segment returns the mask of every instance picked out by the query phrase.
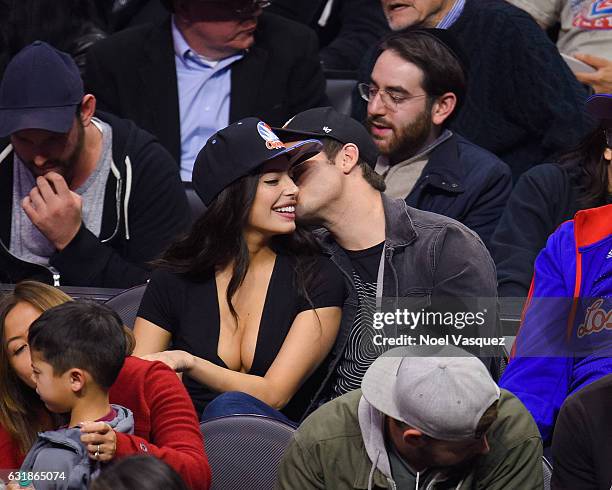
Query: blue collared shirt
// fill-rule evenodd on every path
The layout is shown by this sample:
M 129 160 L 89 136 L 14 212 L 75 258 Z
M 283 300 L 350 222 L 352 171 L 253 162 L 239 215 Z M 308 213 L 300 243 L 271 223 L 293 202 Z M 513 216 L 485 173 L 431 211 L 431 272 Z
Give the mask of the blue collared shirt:
M 180 173 L 183 181 L 191 181 L 194 162 L 198 153 L 210 136 L 218 130 L 227 126 L 229 121 L 231 83 L 231 65 L 243 57 L 244 51 L 219 61 L 208 61 L 191 49 L 177 27 L 172 18 L 172 33 L 174 46 L 179 102 L 181 145 L 181 152 Z
M 447 29 L 453 25 L 460 16 L 463 11 L 465 4 L 465 0 L 456 0 L 452 8 L 447 14 L 439 23 L 436 27 L 442 29 Z

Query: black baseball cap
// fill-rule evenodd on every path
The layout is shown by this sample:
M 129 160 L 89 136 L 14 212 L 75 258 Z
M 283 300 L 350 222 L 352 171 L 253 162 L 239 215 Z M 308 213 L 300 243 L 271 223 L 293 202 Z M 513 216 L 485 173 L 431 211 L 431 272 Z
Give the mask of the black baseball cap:
M 353 143 L 358 147 L 360 156 L 370 167 L 374 168 L 379 154 L 378 150 L 372 140 L 371 136 L 362 124 L 330 107 L 310 109 L 300 113 L 291 119 L 281 128 L 273 128 L 279 137 L 286 141 L 301 139 L 305 137 L 324 137 L 333 139 L 343 144 Z
M 77 105 L 81 103 L 84 95 L 84 88 L 78 68 L 71 56 L 41 41 L 36 41 L 21 50 L 7 65 L 0 87 L 0 136 L 4 137 L 23 129 L 41 129 L 61 133 L 67 133 L 73 125 Z
M 193 188 L 207 207 L 221 191 L 229 185 L 240 178 L 247 175 L 268 161 L 286 153 L 292 166 L 319 153 L 323 145 L 317 140 L 311 139 L 286 147 L 272 130 L 269 125 L 257 118 L 249 117 L 232 124 L 211 136 L 204 147 L 200 151 L 195 160 L 192 178 Z

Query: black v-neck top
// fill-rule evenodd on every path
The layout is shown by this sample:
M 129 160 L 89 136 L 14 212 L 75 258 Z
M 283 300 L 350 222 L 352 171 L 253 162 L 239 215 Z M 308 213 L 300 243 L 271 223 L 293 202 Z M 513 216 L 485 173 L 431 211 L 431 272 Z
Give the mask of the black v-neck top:
M 218 345 L 220 329 L 220 317 L 217 290 L 214 274 L 200 282 L 190 281 L 184 275 L 158 270 L 152 274 L 137 315 L 172 333 L 172 349 L 183 350 L 222 367 L 227 367 L 218 355 Z M 268 287 L 260 324 L 252 365 L 248 374 L 264 376 L 276 357 L 296 316 L 301 312 L 313 308 L 342 307 L 345 296 L 345 288 L 342 274 L 328 258 L 322 257 L 318 260 L 313 280 L 307 291 L 312 304 L 299 293 L 295 284 L 296 274 L 293 267 L 293 259 L 283 255 L 277 255 Z M 299 420 L 316 388 L 317 372 L 299 390 L 283 411 L 290 419 Z M 218 393 L 184 375 L 183 381 L 199 414 Z

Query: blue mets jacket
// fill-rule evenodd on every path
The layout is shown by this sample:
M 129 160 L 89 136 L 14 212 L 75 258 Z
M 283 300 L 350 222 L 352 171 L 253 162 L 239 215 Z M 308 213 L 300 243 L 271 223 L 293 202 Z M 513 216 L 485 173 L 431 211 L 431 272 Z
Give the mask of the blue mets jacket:
M 523 314 L 523 320 L 513 348 L 510 362 L 500 381 L 500 386 L 514 393 L 530 411 L 538 426 L 545 444 L 550 442 L 556 417 L 561 406 L 566 397 L 605 375 L 612 373 L 612 204 L 578 212 L 573 220 L 565 222 L 549 237 L 546 247 L 536 259 L 532 284 Z

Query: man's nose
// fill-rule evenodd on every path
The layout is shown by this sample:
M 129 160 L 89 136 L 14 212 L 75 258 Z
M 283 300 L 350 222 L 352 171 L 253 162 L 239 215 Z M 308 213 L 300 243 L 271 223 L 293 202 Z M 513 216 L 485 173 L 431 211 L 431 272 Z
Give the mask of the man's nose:
M 368 114 L 373 116 L 386 114 L 387 109 L 385 105 L 382 100 L 381 93 L 377 92 L 368 102 L 367 110 Z
M 47 157 L 39 154 L 38 154 L 34 156 L 32 160 L 34 164 L 38 167 L 41 167 L 45 165 L 47 161 Z

